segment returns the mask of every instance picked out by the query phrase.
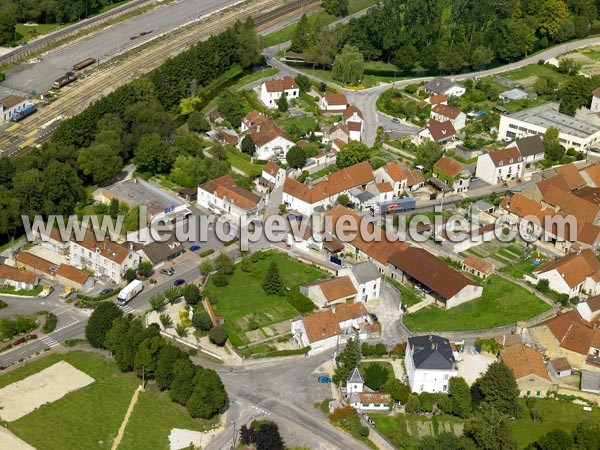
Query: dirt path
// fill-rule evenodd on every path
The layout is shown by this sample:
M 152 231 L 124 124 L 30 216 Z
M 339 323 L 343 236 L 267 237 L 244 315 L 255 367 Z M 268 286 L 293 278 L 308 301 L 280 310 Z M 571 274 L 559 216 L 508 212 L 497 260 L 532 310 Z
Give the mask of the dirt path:
M 116 450 L 120 443 L 124 434 L 125 429 L 127 425 L 129 418 L 138 399 L 140 389 L 136 389 L 132 398 L 129 406 L 120 428 L 111 448 L 111 450 Z

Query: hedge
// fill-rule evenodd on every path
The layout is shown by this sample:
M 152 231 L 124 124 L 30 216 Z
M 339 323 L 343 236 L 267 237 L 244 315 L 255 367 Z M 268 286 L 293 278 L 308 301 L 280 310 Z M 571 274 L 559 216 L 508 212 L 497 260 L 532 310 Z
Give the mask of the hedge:
M 93 297 L 88 296 L 81 294 L 77 294 L 76 297 L 77 299 L 82 300 L 87 302 L 100 301 L 104 300 L 113 296 L 117 294 L 120 290 L 120 288 L 117 288 L 112 290 L 108 293 L 101 296 Z
M 53 313 L 48 313 L 46 317 L 46 320 L 42 330 L 46 334 L 50 333 L 50 332 L 54 331 L 57 325 L 57 316 Z
M 201 257 L 205 257 L 210 255 L 214 253 L 216 251 L 213 249 L 208 249 L 199 253 L 200 258 Z
M 277 357 L 297 355 L 302 355 L 306 353 L 312 349 L 308 346 L 300 349 L 288 350 L 279 350 L 265 353 L 257 354 L 253 354 L 252 357 L 255 358 Z

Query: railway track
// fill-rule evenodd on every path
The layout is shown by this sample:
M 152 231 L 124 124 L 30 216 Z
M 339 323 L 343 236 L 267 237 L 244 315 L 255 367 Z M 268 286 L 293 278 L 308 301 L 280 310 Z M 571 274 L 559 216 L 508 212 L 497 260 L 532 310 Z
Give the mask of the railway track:
M 278 22 L 296 16 L 301 10 L 308 12 L 319 8 L 320 0 L 264 0 L 221 12 L 218 17 L 212 16 L 199 23 L 193 24 L 159 38 L 147 47 L 136 50 L 126 59 L 119 63 L 96 72 L 92 72 L 84 78 L 63 89 L 56 100 L 34 114 L 7 128 L 0 138 L 1 155 L 14 157 L 26 153 L 31 147 L 48 139 L 59 122 L 52 119 L 69 117 L 81 111 L 92 102 L 138 76 L 156 68 L 166 59 L 187 49 L 192 45 L 217 33 L 232 25 L 237 20 L 244 20 L 250 16 L 254 18 L 257 31 L 269 28 Z

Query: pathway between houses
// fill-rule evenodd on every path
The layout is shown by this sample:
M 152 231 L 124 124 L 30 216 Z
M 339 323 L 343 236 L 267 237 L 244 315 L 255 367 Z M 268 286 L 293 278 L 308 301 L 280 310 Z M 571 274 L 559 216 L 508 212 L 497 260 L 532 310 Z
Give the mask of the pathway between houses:
M 121 441 L 130 416 L 137 401 L 139 394 L 140 390 L 141 389 L 137 388 L 134 393 L 120 428 L 111 448 L 111 450 L 116 450 L 119 445 Z

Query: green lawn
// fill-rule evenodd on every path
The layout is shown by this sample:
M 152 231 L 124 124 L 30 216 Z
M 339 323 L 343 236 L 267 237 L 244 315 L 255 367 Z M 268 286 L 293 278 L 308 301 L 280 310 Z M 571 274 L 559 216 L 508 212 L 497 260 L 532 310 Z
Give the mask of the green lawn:
M 375 427 L 395 445 L 402 448 L 415 448 L 419 441 L 419 436 L 432 435 L 436 435 L 446 430 L 459 431 L 457 425 L 461 425 L 462 420 L 456 417 L 448 415 L 441 415 L 430 418 L 422 416 L 400 414 L 392 418 L 388 414 L 370 413 L 369 417 L 375 421 Z
M 229 277 L 229 284 L 224 287 L 215 287 L 210 281 L 204 292 L 213 303 L 215 312 L 225 317 L 225 327 L 234 345 L 241 345 L 245 343 L 243 338 L 237 334 L 248 330 L 248 320 L 252 318 L 262 327 L 290 319 L 300 313 L 283 298 L 276 295 L 267 295 L 262 288 L 263 279 L 269 265 L 274 261 L 277 265 L 284 285 L 291 288 L 325 277 L 325 273 L 318 269 L 296 261 L 281 253 L 270 251 L 264 253 L 265 257 L 251 265 L 251 272 L 244 272 L 237 264 L 234 274 Z
M 7 294 L 25 296 L 30 297 L 34 297 L 41 293 L 43 289 L 43 285 L 37 285 L 34 289 L 30 290 L 26 289 L 15 290 L 14 286 L 9 286 L 8 288 L 0 287 L 0 294 Z
M 523 448 L 548 432 L 558 429 L 564 430 L 569 433 L 573 431 L 578 424 L 584 421 L 590 421 L 598 423 L 600 420 L 600 408 L 594 408 L 589 412 L 582 410 L 584 406 L 552 399 L 538 399 L 537 404 L 542 411 L 543 421 L 533 423 L 526 411 L 525 400 L 522 400 L 522 405 L 525 412 L 521 418 L 512 423 L 513 435 L 517 441 L 520 448 Z
M 483 282 L 484 289 L 482 297 L 448 310 L 432 305 L 411 314 L 405 315 L 404 323 L 411 331 L 451 331 L 481 329 L 496 327 L 509 324 L 528 319 L 548 310 L 550 306 L 522 287 L 503 279 L 496 275 L 493 275 Z
M 402 303 L 405 307 L 409 307 L 419 303 L 423 300 L 423 297 L 419 296 L 416 291 L 405 286 L 390 278 L 386 278 L 386 280 L 402 293 Z
M 529 258 L 511 262 L 510 264 L 502 268 L 501 271 L 513 277 L 520 279 L 526 274 L 530 274 L 533 270 L 540 266 L 534 264 L 535 255 L 531 255 Z M 542 262 L 546 260 L 546 258 L 542 258 Z
M 39 450 L 48 449 L 110 449 L 135 390 L 139 384 L 139 379 L 132 373 L 121 373 L 113 360 L 95 353 L 80 351 L 73 351 L 64 355 L 54 354 L 32 362 L 0 377 L 0 388 L 22 379 L 56 363 L 63 360 L 93 377 L 95 382 L 66 396 L 55 402 L 45 405 L 16 421 L 7 423 L 8 429 Z M 184 408 L 171 401 L 166 394 L 158 392 L 141 393 L 125 433 L 124 440 L 118 449 L 136 449 L 145 448 L 168 449 L 168 435 L 171 428 L 184 428 L 198 430 L 206 429 L 208 422 L 192 419 Z
M 238 90 L 247 85 L 251 83 L 259 80 L 265 77 L 270 77 L 275 75 L 279 73 L 279 69 L 273 68 L 272 67 L 262 70 L 258 70 L 252 73 L 241 78 L 234 84 L 229 88 L 232 90 Z
M 291 135 L 295 134 L 299 132 L 304 132 L 307 136 L 310 132 L 315 131 L 316 125 L 317 127 L 317 122 L 314 117 L 306 116 L 300 117 L 284 117 L 276 121 L 287 133 Z
M 516 81 L 524 80 L 531 77 L 537 77 L 544 76 L 554 81 L 559 84 L 567 80 L 570 77 L 559 73 L 551 67 L 545 65 L 531 64 L 515 70 L 502 73 L 501 75 Z
M 263 44 L 265 47 L 269 47 L 289 41 L 290 41 L 294 32 L 296 27 L 296 23 L 293 23 L 264 37 Z M 340 18 L 327 13 L 321 9 L 308 16 L 309 23 L 314 24 L 318 21 L 321 26 L 326 26 L 340 19 Z M 349 14 L 355 13 L 376 3 L 376 0 L 350 0 L 349 5 Z
M 253 177 L 260 175 L 262 171 L 263 165 L 255 164 L 249 161 L 242 152 L 232 146 L 228 144 L 225 146 L 227 154 L 227 159 L 233 167 L 235 167 L 245 172 L 248 176 Z
M 17 42 L 20 43 L 51 32 L 61 27 L 63 25 L 55 24 L 42 24 L 30 25 L 22 24 L 18 24 L 15 26 Z

